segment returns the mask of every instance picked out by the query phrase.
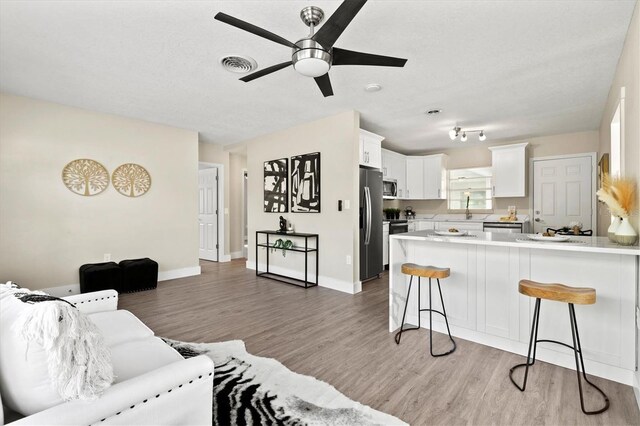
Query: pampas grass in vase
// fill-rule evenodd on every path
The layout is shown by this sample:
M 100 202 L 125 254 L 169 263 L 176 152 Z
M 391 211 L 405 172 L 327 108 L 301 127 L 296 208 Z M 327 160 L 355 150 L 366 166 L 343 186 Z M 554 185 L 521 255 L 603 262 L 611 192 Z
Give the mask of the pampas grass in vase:
M 612 178 L 608 175 L 604 175 L 603 186 L 597 193 L 598 198 L 607 205 L 612 215 L 621 219 L 615 231 L 615 241 L 623 245 L 631 245 L 636 242 L 638 235 L 630 223 L 628 218 L 634 213 L 636 206 L 636 186 L 634 181 L 628 178 L 624 178 L 620 177 Z

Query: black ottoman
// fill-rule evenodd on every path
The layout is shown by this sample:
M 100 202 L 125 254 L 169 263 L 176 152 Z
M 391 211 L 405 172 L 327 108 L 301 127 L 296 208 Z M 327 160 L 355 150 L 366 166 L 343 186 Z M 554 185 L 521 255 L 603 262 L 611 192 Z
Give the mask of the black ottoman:
M 81 293 L 93 292 L 102 290 L 113 289 L 119 292 L 121 291 L 122 283 L 122 272 L 120 266 L 114 262 L 104 262 L 106 263 L 88 264 L 82 265 L 79 269 L 80 287 Z
M 123 278 L 122 283 L 122 292 L 132 292 L 156 288 L 158 279 L 158 263 L 148 258 L 139 259 L 124 260 L 119 263 L 122 273 Z

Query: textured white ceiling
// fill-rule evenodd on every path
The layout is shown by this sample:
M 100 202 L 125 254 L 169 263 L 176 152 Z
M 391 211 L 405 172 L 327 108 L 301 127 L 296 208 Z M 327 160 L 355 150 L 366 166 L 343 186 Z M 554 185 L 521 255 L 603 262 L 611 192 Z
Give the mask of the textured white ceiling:
M 336 43 L 336 47 L 408 58 L 405 68 L 339 66 L 330 71 L 335 97 L 323 98 L 314 81 L 288 68 L 248 83 L 237 81 L 240 76 L 221 69 L 218 58 L 231 54 L 248 55 L 256 59 L 260 68 L 290 60 L 290 49 L 214 20 L 215 13 L 221 11 L 264 28 L 293 41 L 306 36 L 308 28 L 300 21 L 299 10 L 310 3 L 322 7 L 328 17 L 341 2 L 337 1 L 194 1 L 168 2 L 124 1 L 93 2 L 25 1 L 0 3 L 0 87 L 2 91 L 199 131 L 202 141 L 226 145 L 350 109 L 360 110 L 362 127 L 387 137 L 384 145 L 408 153 L 439 149 L 452 146 L 446 132 L 455 125 L 486 130 L 489 142 L 597 128 L 636 1 L 420 1 L 370 0 Z M 384 90 L 367 94 L 363 86 L 379 82 Z M 425 109 L 440 108 L 444 111 L 436 117 L 425 116 Z M 477 135 L 471 135 L 467 144 L 478 144 Z

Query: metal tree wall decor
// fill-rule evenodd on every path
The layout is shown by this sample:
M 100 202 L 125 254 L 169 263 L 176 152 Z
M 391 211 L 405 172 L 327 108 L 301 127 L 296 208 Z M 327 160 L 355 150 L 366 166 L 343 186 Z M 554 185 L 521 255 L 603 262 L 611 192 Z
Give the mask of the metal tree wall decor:
M 291 212 L 297 212 L 320 213 L 320 153 L 317 152 L 291 157 Z
M 62 178 L 63 182 L 68 189 L 77 194 L 85 196 L 89 196 L 96 195 L 102 192 L 108 187 L 109 181 L 109 173 L 103 165 L 91 159 L 76 159 L 67 164 L 63 169 L 62 174 Z
M 288 212 L 288 175 L 287 158 L 283 158 L 264 162 L 264 211 L 280 213 Z
M 151 188 L 151 177 L 145 168 L 137 164 L 131 163 L 127 163 L 116 168 L 112 175 L 112 184 L 117 191 L 123 195 L 130 197 L 138 197 L 143 195 Z

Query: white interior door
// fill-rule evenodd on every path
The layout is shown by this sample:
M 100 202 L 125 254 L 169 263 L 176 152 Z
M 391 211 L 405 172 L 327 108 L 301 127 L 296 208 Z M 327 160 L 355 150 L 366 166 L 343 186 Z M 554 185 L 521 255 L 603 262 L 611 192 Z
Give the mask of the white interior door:
M 199 229 L 199 257 L 205 260 L 218 261 L 218 227 L 217 223 L 218 207 L 218 190 L 217 186 L 218 178 L 218 168 L 209 168 L 207 169 L 199 170 Z
M 581 222 L 584 230 L 592 229 L 592 206 L 595 195 L 592 186 L 592 156 L 579 156 L 577 157 L 533 161 L 533 226 L 534 232 L 545 232 L 547 228 L 557 228 L 569 226 L 570 222 Z

